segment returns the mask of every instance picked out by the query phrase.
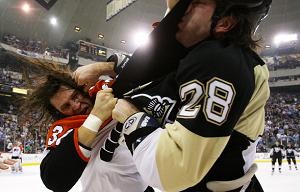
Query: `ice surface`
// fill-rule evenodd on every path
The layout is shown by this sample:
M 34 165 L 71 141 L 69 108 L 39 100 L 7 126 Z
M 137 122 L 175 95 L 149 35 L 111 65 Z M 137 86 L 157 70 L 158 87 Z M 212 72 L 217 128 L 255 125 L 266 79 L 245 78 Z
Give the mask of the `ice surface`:
M 292 170 L 289 170 L 287 163 L 283 163 L 282 172 L 283 173 L 279 173 L 277 163 L 276 166 L 275 172 L 272 176 L 271 171 L 271 163 L 258 163 L 259 169 L 257 173 L 257 176 L 266 192 L 300 192 L 300 170 L 296 171 L 292 165 Z M 50 190 L 46 189 L 40 179 L 39 174 L 39 166 L 24 166 L 23 169 L 23 173 L 12 173 L 9 171 L 0 171 L 0 191 L 3 192 L 49 192 Z M 71 192 L 81 192 L 81 185 L 79 181 L 72 189 Z

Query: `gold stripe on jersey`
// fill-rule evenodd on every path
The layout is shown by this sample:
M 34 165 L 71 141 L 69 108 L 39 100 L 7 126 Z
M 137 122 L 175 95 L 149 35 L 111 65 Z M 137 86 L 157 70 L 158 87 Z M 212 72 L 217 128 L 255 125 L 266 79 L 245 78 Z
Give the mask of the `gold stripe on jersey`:
M 202 137 L 190 131 L 178 122 L 176 120 L 175 123 L 166 125 L 166 129 L 162 131 L 158 143 L 156 153 L 156 162 L 161 182 L 165 191 L 180 191 L 196 184 L 200 182 L 208 172 L 223 151 L 230 137 L 212 137 L 208 138 Z
M 265 112 L 264 108 L 265 104 L 269 97 L 270 93 L 268 82 L 269 74 L 269 72 L 266 65 L 260 66 L 262 65 L 258 65 L 254 68 L 255 82 L 255 88 L 251 98 L 248 105 L 247 106 L 239 120 L 234 128 L 234 130 L 235 130 L 245 135 L 250 139 L 254 141 L 258 138 L 258 136 L 263 134 L 265 122 Z

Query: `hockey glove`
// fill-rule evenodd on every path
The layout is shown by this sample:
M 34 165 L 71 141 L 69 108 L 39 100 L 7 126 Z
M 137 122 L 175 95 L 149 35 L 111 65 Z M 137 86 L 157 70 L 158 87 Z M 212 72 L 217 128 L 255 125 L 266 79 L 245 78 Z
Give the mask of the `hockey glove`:
M 131 152 L 133 153 L 133 152 L 136 148 L 143 140 L 145 138 L 154 131 L 161 126 L 160 125 L 159 123 L 156 119 L 144 112 L 138 112 L 129 117 L 124 123 L 123 126 L 122 135 L 124 136 L 126 144 Z

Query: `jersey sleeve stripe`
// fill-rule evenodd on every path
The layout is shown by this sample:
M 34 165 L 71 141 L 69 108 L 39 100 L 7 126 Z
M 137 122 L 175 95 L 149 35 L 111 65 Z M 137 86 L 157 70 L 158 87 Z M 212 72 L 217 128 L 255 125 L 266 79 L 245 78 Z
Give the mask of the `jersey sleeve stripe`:
M 260 66 L 262 65 L 258 65 L 254 68 L 255 80 L 256 87 L 252 96 L 247 106 L 239 120 L 234 129 L 235 130 L 245 135 L 254 142 L 259 136 L 263 134 L 264 127 L 265 121 L 265 113 L 264 106 L 266 101 L 269 97 L 270 92 L 269 89 L 268 81 L 269 75 L 268 70 L 266 65 Z M 255 129 L 252 128 L 255 127 Z
M 85 152 L 81 151 L 78 140 L 78 129 L 74 129 L 74 143 L 77 153 L 81 159 L 85 161 L 86 162 L 90 161 L 89 160 L 89 158 L 85 156 Z

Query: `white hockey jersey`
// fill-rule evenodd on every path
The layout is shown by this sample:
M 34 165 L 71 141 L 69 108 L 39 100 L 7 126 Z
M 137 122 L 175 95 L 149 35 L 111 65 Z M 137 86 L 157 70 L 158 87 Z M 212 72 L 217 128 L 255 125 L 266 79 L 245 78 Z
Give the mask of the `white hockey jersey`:
M 100 133 L 101 137 L 97 137 L 96 141 L 91 152 L 91 156 L 87 166 L 84 171 L 81 177 L 81 181 L 83 187 L 82 192 L 97 192 L 101 191 L 114 192 L 142 192 L 147 188 L 147 184 L 143 181 L 133 161 L 132 155 L 125 144 L 122 144 L 116 149 L 112 159 L 110 162 L 106 162 L 100 159 L 100 150 L 104 143 L 106 137 L 103 137 L 104 134 L 109 135 L 111 130 L 116 126 L 116 122 L 113 121 L 106 126 L 106 127 L 102 129 Z
M 12 149 L 12 157 L 16 158 L 20 158 L 22 154 L 22 150 L 21 147 L 17 146 L 14 146 Z

